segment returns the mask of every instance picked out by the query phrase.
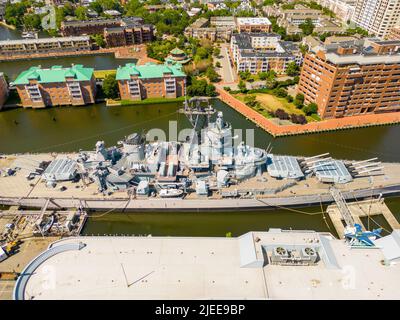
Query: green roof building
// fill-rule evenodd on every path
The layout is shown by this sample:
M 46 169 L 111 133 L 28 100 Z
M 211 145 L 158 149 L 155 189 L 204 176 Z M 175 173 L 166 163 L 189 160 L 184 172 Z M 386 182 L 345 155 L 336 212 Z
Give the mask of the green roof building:
M 21 72 L 13 83 L 16 87 L 24 107 L 30 107 L 37 108 L 49 106 L 74 105 L 83 105 L 95 102 L 96 86 L 93 68 L 87 68 L 82 65 L 72 65 L 71 67 L 53 66 L 50 68 L 32 67 L 25 71 Z
M 148 63 L 144 65 L 137 65 L 133 63 L 129 63 L 124 66 L 117 69 L 116 78 L 119 84 L 120 95 L 122 100 L 139 100 L 147 98 L 158 98 L 162 97 L 171 98 L 176 98 L 185 94 L 185 83 L 186 75 L 182 70 L 181 65 L 174 65 L 170 63 L 160 64 Z
M 69 79 L 73 79 L 76 81 L 89 81 L 93 78 L 94 68 L 87 68 L 82 65 L 73 65 L 73 66 L 65 68 L 61 66 L 53 66 L 47 69 L 43 69 L 40 67 L 32 67 L 27 70 L 20 73 L 14 82 L 14 85 L 25 85 L 29 84 L 31 80 L 35 80 L 39 83 L 48 83 L 65 82 Z
M 187 63 L 191 60 L 186 54 L 184 51 L 178 48 L 176 48 L 172 50 L 171 49 L 170 53 L 165 60 L 168 62 L 175 64 L 179 64 L 183 65 Z

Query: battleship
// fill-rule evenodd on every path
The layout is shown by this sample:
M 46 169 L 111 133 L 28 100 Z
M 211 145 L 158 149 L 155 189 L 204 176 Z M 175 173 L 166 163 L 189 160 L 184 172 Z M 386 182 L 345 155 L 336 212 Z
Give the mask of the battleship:
M 42 208 L 84 208 L 88 210 L 144 211 L 149 210 L 165 211 L 172 210 L 192 211 L 205 210 L 248 210 L 272 208 L 282 206 L 296 206 L 315 205 L 334 202 L 338 192 L 343 199 L 350 200 L 378 196 L 398 195 L 400 190 L 400 163 L 382 163 L 375 158 L 358 161 L 332 159 L 328 153 L 307 157 L 274 154 L 270 145 L 265 149 L 249 146 L 232 134 L 233 128 L 224 118 L 223 114 L 213 109 L 208 103 L 204 106 L 200 98 L 185 102 L 182 112 L 186 114 L 193 126 L 191 134 L 183 141 L 146 141 L 145 133 L 133 133 L 123 138 L 116 146 L 106 147 L 105 141 L 98 141 L 92 151 L 81 151 L 69 154 L 37 154 L 3 155 L 0 161 L 0 204 Z

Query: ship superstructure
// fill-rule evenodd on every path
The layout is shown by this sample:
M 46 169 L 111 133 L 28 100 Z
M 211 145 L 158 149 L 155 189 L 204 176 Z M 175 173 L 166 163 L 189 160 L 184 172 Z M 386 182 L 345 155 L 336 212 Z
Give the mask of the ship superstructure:
M 42 175 L 49 187 L 55 187 L 58 181 L 63 180 L 67 177 L 74 179 L 81 177 L 87 184 L 96 183 L 99 193 L 110 194 L 121 191 L 125 191 L 136 196 L 157 196 L 165 198 L 181 197 L 187 195 L 208 196 L 214 192 L 223 197 L 234 197 L 248 195 L 277 193 L 294 185 L 297 181 L 315 177 L 319 182 L 333 184 L 345 184 L 353 181 L 356 177 L 378 172 L 384 167 L 375 162 L 376 158 L 357 162 L 334 160 L 327 153 L 311 157 L 299 157 L 271 154 L 271 148 L 266 150 L 248 145 L 232 136 L 232 126 L 224 120 L 223 112 L 217 112 L 214 122 L 209 120 L 216 111 L 209 105 L 205 108 L 199 107 L 198 99 L 195 108 L 189 108 L 186 102 L 184 112 L 190 114 L 193 132 L 185 141 L 146 141 L 146 135 L 142 133 L 134 133 L 126 137 L 115 146 L 106 149 L 104 141 L 97 141 L 94 151 L 81 151 L 75 160 L 68 160 L 67 172 L 58 175 L 54 170 L 56 166 L 51 163 Z M 207 115 L 206 126 L 200 130 L 196 130 L 201 115 Z M 57 163 L 64 163 L 58 158 Z M 49 168 L 54 169 L 48 173 Z

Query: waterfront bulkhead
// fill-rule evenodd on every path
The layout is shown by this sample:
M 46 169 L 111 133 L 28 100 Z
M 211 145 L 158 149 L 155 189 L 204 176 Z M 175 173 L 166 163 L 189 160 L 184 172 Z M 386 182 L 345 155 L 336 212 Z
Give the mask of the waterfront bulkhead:
M 19 74 L 13 84 L 15 85 L 23 107 L 41 108 L 49 106 L 76 105 L 83 105 L 95 103 L 96 85 L 93 68 L 87 68 L 82 65 L 73 65 L 70 67 L 64 68 L 60 66 L 56 66 L 46 69 L 40 67 L 33 67 Z
M 4 74 L 0 72 L 0 110 L 1 110 L 8 96 L 8 85 L 6 80 Z
M 173 98 L 183 96 L 185 92 L 185 82 L 186 74 L 181 70 L 181 66 L 177 64 L 173 65 L 168 63 L 159 65 L 160 64 L 148 63 L 140 66 L 132 63 L 130 63 L 117 69 L 116 79 L 118 83 L 120 94 L 122 100 L 140 100 L 148 98 L 162 98 L 160 97 Z

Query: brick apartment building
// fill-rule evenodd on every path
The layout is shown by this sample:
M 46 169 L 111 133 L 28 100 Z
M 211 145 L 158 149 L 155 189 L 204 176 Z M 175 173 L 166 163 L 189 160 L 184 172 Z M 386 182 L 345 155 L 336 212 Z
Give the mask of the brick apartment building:
M 13 83 L 16 87 L 18 93 L 20 97 L 23 107 L 41 108 L 49 106 L 76 105 L 83 105 L 95 103 L 96 85 L 93 70 L 92 68 L 86 68 L 81 65 L 74 65 L 67 68 L 56 66 L 46 69 L 39 67 L 33 67 L 21 73 Z
M 254 18 L 250 17 L 237 17 L 236 20 L 237 28 L 239 33 L 245 32 L 246 33 L 266 33 L 271 32 L 272 28 L 272 25 L 269 19 L 265 17 L 258 17 Z
M 70 36 L 90 35 L 99 34 L 103 34 L 105 28 L 119 27 L 121 24 L 121 19 L 96 19 L 92 20 L 85 20 L 81 21 L 79 20 L 63 21 L 61 24 L 60 31 L 63 37 Z
M 304 95 L 306 104 L 313 102 L 318 105 L 318 113 L 323 119 L 365 114 L 382 113 L 400 111 L 400 41 L 382 41 L 378 39 L 363 39 L 353 41 L 337 43 L 313 48 L 305 57 L 298 87 L 298 91 Z
M 61 26 L 60 30 L 63 37 L 72 36 L 76 36 L 98 34 L 103 34 L 105 28 L 109 28 L 120 27 L 126 24 L 143 24 L 143 19 L 139 17 L 128 17 L 130 18 L 104 19 L 82 20 L 77 20 L 65 21 L 61 22 Z
M 241 33 L 239 34 L 234 34 L 231 39 L 230 52 L 232 58 L 236 66 L 237 72 L 249 71 L 250 73 L 255 74 L 272 70 L 279 74 L 284 73 L 288 64 L 292 61 L 299 65 L 302 63 L 302 55 L 297 45 L 292 42 L 281 41 L 281 37 L 277 34 L 269 33 Z
M 4 74 L 0 72 L 0 110 L 1 110 L 3 106 L 7 99 L 8 95 L 8 85 L 6 80 Z
M 143 23 L 143 19 L 139 17 L 124 17 L 126 18 L 108 19 L 98 19 L 82 21 L 63 21 L 60 29 L 63 36 L 91 35 L 98 34 L 102 34 L 108 47 L 125 46 L 125 45 L 140 44 L 146 42 L 152 41 L 154 37 L 154 27 L 155 26 Z
M 105 41 L 108 47 L 113 47 L 124 46 L 128 45 L 139 44 L 152 41 L 154 37 L 154 27 L 151 25 L 127 25 L 123 26 L 104 29 L 104 35 Z
M 198 19 L 193 23 L 185 29 L 185 36 L 194 38 L 199 39 L 207 39 L 213 41 L 229 41 L 234 30 L 236 30 L 236 25 L 235 21 L 233 17 L 211 17 L 215 19 L 208 19 L 203 17 Z
M 182 70 L 179 64 L 174 65 L 170 64 L 160 64 L 148 63 L 140 66 L 130 63 L 117 69 L 116 78 L 118 82 L 120 94 L 122 100 L 140 100 L 148 98 L 156 98 L 160 97 L 173 98 L 179 97 L 185 95 L 185 80 L 186 76 Z

